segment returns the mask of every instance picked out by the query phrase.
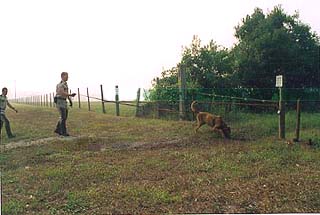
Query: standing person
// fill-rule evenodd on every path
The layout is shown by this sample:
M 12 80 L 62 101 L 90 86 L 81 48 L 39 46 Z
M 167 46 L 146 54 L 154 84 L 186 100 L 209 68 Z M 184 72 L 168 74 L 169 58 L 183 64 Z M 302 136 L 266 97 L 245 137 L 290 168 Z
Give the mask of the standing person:
M 8 89 L 6 87 L 2 88 L 2 93 L 0 96 L 0 134 L 3 126 L 3 123 L 5 123 L 5 127 L 8 138 L 13 138 L 16 136 L 12 134 L 10 126 L 10 123 L 8 119 L 5 114 L 5 110 L 7 106 L 14 110 L 17 114 L 18 112 L 9 102 L 7 98 Z
M 68 117 L 68 112 L 67 101 L 66 101 L 70 96 L 73 97 L 77 94 L 74 93 L 70 94 L 68 92 L 68 87 L 67 83 L 68 79 L 68 73 L 66 72 L 62 72 L 61 75 L 61 82 L 57 84 L 56 89 L 56 106 L 58 110 L 60 115 L 60 119 L 57 124 L 56 128 L 54 132 L 60 135 L 65 136 L 71 136 L 67 133 L 66 122 L 66 121 Z

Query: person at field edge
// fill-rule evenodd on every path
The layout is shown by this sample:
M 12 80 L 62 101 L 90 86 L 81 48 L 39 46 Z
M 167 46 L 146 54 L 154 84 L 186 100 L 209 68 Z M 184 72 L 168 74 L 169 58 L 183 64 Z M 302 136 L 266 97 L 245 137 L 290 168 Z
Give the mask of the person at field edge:
M 57 124 L 56 128 L 54 132 L 60 135 L 65 136 L 70 136 L 67 131 L 66 122 L 66 121 L 68 117 L 68 112 L 67 101 L 65 101 L 71 97 L 69 96 L 73 97 L 77 94 L 74 93 L 70 94 L 68 92 L 68 87 L 67 83 L 68 79 L 68 73 L 66 72 L 62 72 L 61 75 L 61 79 L 60 83 L 57 84 L 56 89 L 56 106 L 60 115 L 60 118 Z
M 11 130 L 10 123 L 8 119 L 5 114 L 5 110 L 7 106 L 14 110 L 17 114 L 18 112 L 9 102 L 7 98 L 8 89 L 6 87 L 2 88 L 2 93 L 0 96 L 0 134 L 3 126 L 3 123 L 5 123 L 5 127 L 8 138 L 13 138 L 16 136 L 14 135 L 13 135 Z

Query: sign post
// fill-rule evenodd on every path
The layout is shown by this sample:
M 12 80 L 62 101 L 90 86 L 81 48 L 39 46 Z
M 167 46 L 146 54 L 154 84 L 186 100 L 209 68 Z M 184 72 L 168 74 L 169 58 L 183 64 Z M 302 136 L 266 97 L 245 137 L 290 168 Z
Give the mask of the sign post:
M 116 116 L 120 116 L 120 108 L 119 103 L 120 105 L 119 100 L 119 88 L 117 84 L 115 87 L 116 96 L 115 94 L 116 111 Z
M 276 75 L 276 87 L 280 88 L 279 89 L 279 108 L 278 112 L 279 116 L 279 139 L 285 139 L 285 109 L 284 94 L 283 89 L 284 83 L 284 79 L 282 75 L 278 75 L 277 77 Z

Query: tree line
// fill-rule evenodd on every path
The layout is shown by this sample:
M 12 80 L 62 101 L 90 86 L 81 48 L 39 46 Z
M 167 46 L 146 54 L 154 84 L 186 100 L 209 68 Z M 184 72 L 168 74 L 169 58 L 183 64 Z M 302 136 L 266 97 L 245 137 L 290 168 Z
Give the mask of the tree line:
M 208 44 L 202 45 L 199 36 L 194 36 L 190 45 L 183 48 L 182 57 L 175 67 L 163 71 L 160 77 L 153 80 L 153 86 L 145 96 L 147 100 L 164 100 L 174 103 L 179 99 L 178 84 L 178 70 L 183 69 L 186 75 L 188 94 L 197 95 L 198 92 L 213 93 L 221 95 L 228 95 L 261 99 L 275 99 L 277 96 L 277 91 L 275 87 L 275 79 L 276 75 L 283 75 L 285 78 L 285 87 L 288 92 L 286 97 L 294 99 L 300 97 L 317 97 L 319 100 L 320 73 L 319 69 L 320 57 L 320 40 L 318 35 L 313 31 L 309 25 L 302 22 L 299 18 L 299 13 L 296 12 L 292 15 L 288 15 L 280 5 L 274 7 L 272 11 L 265 14 L 261 8 L 256 8 L 253 13 L 243 18 L 240 23 L 236 26 L 234 35 L 238 41 L 230 48 L 226 48 L 211 40 Z

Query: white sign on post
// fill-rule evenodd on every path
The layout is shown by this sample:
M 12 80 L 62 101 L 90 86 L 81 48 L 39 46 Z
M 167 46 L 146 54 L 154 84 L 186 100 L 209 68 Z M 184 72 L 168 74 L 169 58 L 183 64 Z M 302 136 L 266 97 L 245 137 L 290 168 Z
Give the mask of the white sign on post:
M 276 87 L 283 87 L 283 76 L 282 75 L 278 75 L 277 77 L 276 75 Z

